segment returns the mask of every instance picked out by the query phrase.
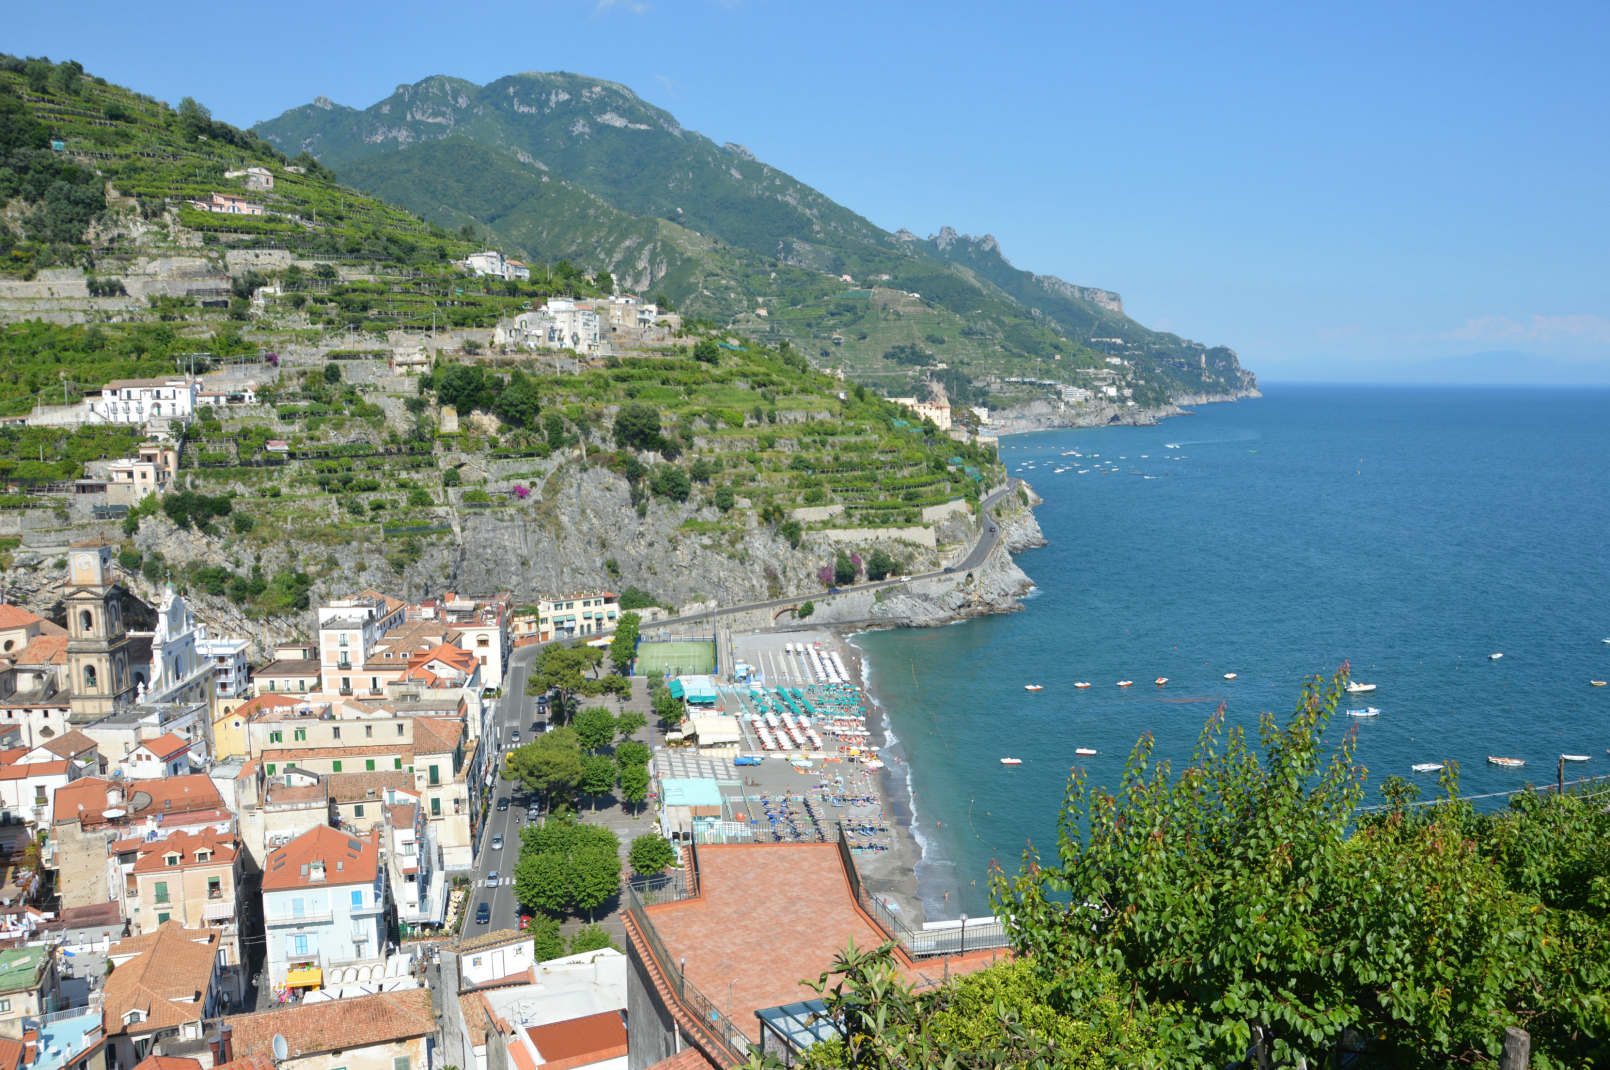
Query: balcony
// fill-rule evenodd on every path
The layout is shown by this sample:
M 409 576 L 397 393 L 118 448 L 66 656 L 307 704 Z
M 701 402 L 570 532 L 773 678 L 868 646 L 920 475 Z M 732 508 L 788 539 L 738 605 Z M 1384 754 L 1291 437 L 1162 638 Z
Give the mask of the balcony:
M 310 911 L 300 914 L 268 914 L 265 918 L 265 926 L 284 926 L 328 923 L 333 920 L 333 912 L 327 911 Z

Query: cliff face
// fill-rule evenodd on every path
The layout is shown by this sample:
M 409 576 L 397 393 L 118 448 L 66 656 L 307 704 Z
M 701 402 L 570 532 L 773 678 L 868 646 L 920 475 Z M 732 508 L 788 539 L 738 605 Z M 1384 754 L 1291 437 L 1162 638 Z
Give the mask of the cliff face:
M 1094 402 L 1081 405 L 1069 405 L 1040 400 L 991 412 L 992 431 L 1005 434 L 1070 427 L 1150 426 L 1167 417 L 1191 414 L 1184 406 L 1263 397 L 1255 385 L 1232 394 L 1199 394 L 1178 396 L 1169 405 L 1156 408 L 1133 407 Z

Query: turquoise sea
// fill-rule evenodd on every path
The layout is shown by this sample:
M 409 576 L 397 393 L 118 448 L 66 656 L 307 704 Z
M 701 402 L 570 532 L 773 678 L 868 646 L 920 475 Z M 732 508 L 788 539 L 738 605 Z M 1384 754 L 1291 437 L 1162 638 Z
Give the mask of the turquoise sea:
M 1035 512 L 1050 545 L 1016 555 L 1036 586 L 1023 611 L 938 629 L 875 632 L 856 638 L 911 782 L 916 833 L 925 850 L 918 883 L 930 918 L 988 914 L 985 874 L 992 858 L 1014 871 L 1027 840 L 1049 851 L 1069 766 L 1081 762 L 1093 785 L 1114 785 L 1139 734 L 1154 732 L 1157 757 L 1186 763 L 1203 723 L 1221 699 L 1254 739 L 1258 712 L 1290 713 L 1304 675 L 1332 672 L 1348 658 L 1355 679 L 1379 686 L 1344 705 L 1379 707 L 1379 717 L 1334 719 L 1332 736 L 1357 728 L 1359 761 L 1370 771 L 1369 799 L 1389 773 L 1415 778 L 1430 794 L 1437 778 L 1409 771 L 1418 762 L 1458 760 L 1464 795 L 1554 781 L 1560 753 L 1591 754 L 1593 762 L 1567 766 L 1567 777 L 1610 774 L 1610 689 L 1589 686 L 1610 672 L 1610 390 L 1276 385 L 1261 399 L 1205 406 L 1152 427 L 1053 431 L 1003 438 L 1002 458 L 1046 500 Z M 1489 766 L 1488 755 L 1524 757 L 1524 770 Z M 1096 757 L 1076 758 L 1075 747 L 1096 748 Z

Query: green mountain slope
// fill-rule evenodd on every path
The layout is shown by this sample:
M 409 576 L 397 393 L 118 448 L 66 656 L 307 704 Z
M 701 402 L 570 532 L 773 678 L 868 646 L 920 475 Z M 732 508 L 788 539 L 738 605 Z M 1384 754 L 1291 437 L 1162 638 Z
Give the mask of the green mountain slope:
M 1016 269 L 991 238 L 973 239 L 946 229 L 930 239 L 886 231 L 732 143 L 719 145 L 619 85 L 569 73 L 525 73 L 482 86 L 442 75 L 399 87 L 390 97 L 360 111 L 321 98 L 253 129 L 285 152 L 308 152 L 352 183 L 444 226 L 480 225 L 491 240 L 536 262 L 566 258 L 589 269 L 606 268 L 631 290 L 666 294 L 684 312 L 772 342 L 790 340 L 823 365 L 840 366 L 882 389 L 905 392 L 935 378 L 926 366 L 947 363 L 953 393 L 979 378 L 1039 378 L 1090 384 L 1088 372 L 1113 368 L 1107 357 L 1122 354 L 1121 378 L 1150 404 L 1175 396 L 1240 393 L 1256 387 L 1232 352 L 1149 330 L 1125 316 L 1119 296 Z M 886 358 L 896 344 L 924 350 L 893 361 Z

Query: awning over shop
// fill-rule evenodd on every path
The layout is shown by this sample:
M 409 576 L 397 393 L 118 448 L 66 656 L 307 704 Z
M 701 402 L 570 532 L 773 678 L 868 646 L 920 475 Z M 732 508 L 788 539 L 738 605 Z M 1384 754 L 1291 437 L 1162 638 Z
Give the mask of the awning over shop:
M 286 986 L 292 988 L 304 987 L 315 988 L 322 986 L 322 969 L 318 967 L 306 967 L 304 968 L 290 970 L 287 975 Z

